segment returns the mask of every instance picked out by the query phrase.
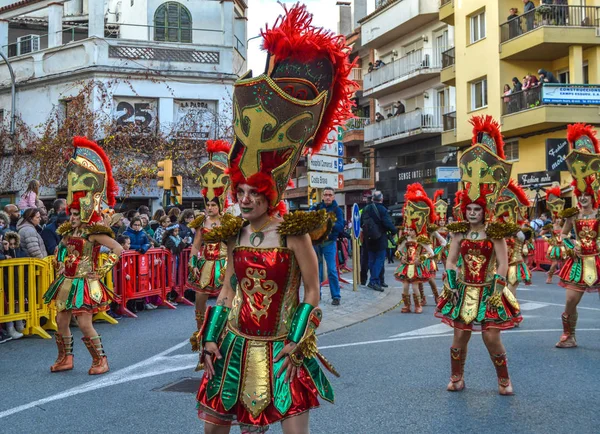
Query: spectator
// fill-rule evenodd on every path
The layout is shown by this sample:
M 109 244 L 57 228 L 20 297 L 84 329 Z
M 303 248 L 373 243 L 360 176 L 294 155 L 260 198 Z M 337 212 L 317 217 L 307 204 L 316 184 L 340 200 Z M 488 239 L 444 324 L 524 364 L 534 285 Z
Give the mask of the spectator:
M 17 225 L 21 215 L 20 214 L 19 209 L 16 205 L 12 204 L 11 204 L 4 206 L 4 211 L 9 215 L 10 221 L 9 225 L 9 229 L 14 232 L 17 232 Z
M 152 215 L 151 214 L 149 207 L 145 205 L 141 205 L 137 210 L 140 216 L 141 215 L 145 214 L 148 216 Z
M 151 242 L 153 246 L 158 247 L 160 244 L 156 242 L 155 237 L 154 239 L 155 234 L 154 230 L 150 227 L 149 223 L 149 219 L 148 215 L 144 214 L 140 214 L 140 218 L 142 222 L 142 229 L 147 235 Z
M 514 93 L 522 91 L 522 84 L 518 79 L 517 77 L 513 77 L 512 82 L 513 86 L 512 91 L 512 93 Z
M 18 206 L 21 210 L 25 210 L 30 208 L 34 208 L 38 207 L 38 202 L 37 204 L 38 199 L 40 186 L 40 182 L 36 180 L 33 180 L 29 182 L 27 189 L 18 202 Z
M 29 257 L 44 259 L 48 255 L 41 234 L 41 229 L 40 224 L 41 220 L 40 211 L 38 208 L 28 208 L 23 214 L 22 218 L 17 225 L 18 233 L 21 239 L 21 242 Z
M 333 213 L 337 219 L 326 241 L 319 245 L 315 245 L 315 250 L 319 263 L 319 280 L 321 284 L 324 280 L 323 271 L 323 259 L 326 264 L 330 290 L 332 301 L 332 305 L 336 306 L 340 304 L 341 295 L 339 281 L 339 274 L 336 260 L 337 250 L 337 238 L 343 232 L 344 226 L 344 217 L 341 209 L 335 200 L 335 193 L 333 187 L 325 187 L 322 194 L 322 201 L 313 208 L 315 210 L 325 209 L 328 214 Z
M 131 249 L 143 254 L 151 247 L 151 243 L 146 233 L 142 229 L 142 221 L 140 217 L 133 217 L 131 221 L 130 226 L 125 230 L 124 235 L 127 235 L 130 239 Z
M 161 226 L 160 221 L 161 217 L 165 216 L 166 214 L 164 210 L 165 209 L 159 208 L 154 214 L 151 221 L 150 222 L 150 226 L 152 230 L 156 232 L 157 228 Z
M 168 215 L 172 224 L 173 224 L 177 223 L 180 213 L 181 215 L 181 210 L 177 207 L 173 207 L 168 211 Z
M 385 66 L 385 62 L 384 62 L 380 59 L 375 62 L 375 69 L 378 69 L 384 66 Z
M 536 235 L 536 237 L 539 237 L 541 231 L 544 226 L 548 224 L 552 224 L 552 221 L 548 218 L 548 214 L 544 212 L 539 217 L 535 219 L 530 221 L 530 226 L 534 231 Z
M 48 214 L 47 210 L 43 205 L 40 209 L 39 207 L 41 221 L 40 226 L 43 229 L 46 225 L 48 222 Z
M 124 279 L 124 288 L 121 288 L 127 299 L 126 307 L 130 312 L 134 313 L 138 312 L 136 295 L 135 290 L 135 276 L 132 276 L 133 272 L 133 264 L 136 259 L 135 256 L 127 255 L 123 255 L 120 260 L 120 269 Z M 131 250 L 130 236 L 124 234 L 116 237 L 116 240 L 123 249 L 124 252 Z
M 2 211 L 0 211 L 0 234 L 4 234 L 5 232 L 9 230 L 10 221 L 10 217 L 9 216 L 6 212 Z
M 557 25 L 562 26 L 566 25 L 568 14 L 569 7 L 568 6 L 568 0 L 555 0 L 555 5 L 560 5 L 557 9 Z
M 134 218 L 139 217 L 139 212 L 136 210 L 130 210 L 125 213 L 125 219 L 124 223 L 128 228 L 131 224 L 131 222 Z
M 165 215 L 160 218 L 160 226 L 156 229 L 155 234 L 155 239 L 159 245 L 163 245 L 163 242 L 162 244 L 164 233 L 165 233 L 168 226 L 170 226 L 170 221 L 169 216 Z
M 532 30 L 534 26 L 535 10 L 535 4 L 530 0 L 523 0 L 524 6 L 524 13 L 526 21 L 526 31 L 530 31 Z
M 126 229 L 125 223 L 124 221 L 124 217 L 122 213 L 116 213 L 112 215 L 110 222 L 110 226 L 115 236 L 115 238 L 123 234 Z
M 375 121 L 378 122 L 385 120 L 384 116 L 379 112 L 376 112 Z
M 44 242 L 45 247 L 48 254 L 54 254 L 62 238 L 56 231 L 63 224 L 69 220 L 69 218 L 66 213 L 67 212 L 62 211 L 57 214 L 56 217 L 52 223 L 48 223 L 41 233 L 41 236 Z
M 375 68 L 373 63 L 371 62 L 369 62 L 368 65 L 368 73 L 372 72 Z
M 363 229 L 363 235 L 364 245 L 368 252 L 368 265 L 370 276 L 368 287 L 377 291 L 383 291 L 380 278 L 385 261 L 387 246 L 387 233 L 392 234 L 396 232 L 396 228 L 393 224 L 387 210 L 382 203 L 383 199 L 383 195 L 380 191 L 376 191 L 373 195 L 373 203 L 367 206 L 362 214 L 361 225 Z
M 559 83 L 558 79 L 556 79 L 556 78 L 552 72 L 547 71 L 544 69 L 539 69 L 538 71 L 539 77 L 539 81 L 542 83 Z
M 194 216 L 194 211 L 191 209 L 185 209 L 180 215 L 178 220 L 179 222 L 179 235 L 186 244 L 191 244 L 194 237 L 194 233 L 187 225 L 193 221 L 195 217 Z
M 20 238 L 17 233 L 8 231 L 2 239 L 2 251 L 0 255 L 0 259 L 7 259 L 24 258 L 28 256 L 20 247 Z M 8 322 L 3 324 L 6 330 L 0 333 L 0 343 L 15 339 L 19 339 L 23 337 L 23 332 L 25 325 L 23 320 L 12 322 Z M 5 273 L 4 282 L 4 287 L 8 289 L 8 273 Z M 18 306 L 19 298 L 18 291 L 15 291 L 15 301 Z M 16 275 L 14 279 L 18 279 Z M 18 282 L 14 283 L 18 286 Z M 13 288 L 14 291 L 17 288 Z
M 49 215 L 49 223 L 51 223 L 56 219 L 58 214 L 62 212 L 66 212 L 66 200 L 61 198 L 57 198 L 59 199 L 55 199 L 52 205 L 52 208 Z
M 168 249 L 175 258 L 173 262 L 173 270 L 170 270 L 175 276 L 179 266 L 179 255 L 188 245 L 183 241 L 179 235 L 180 226 L 176 223 L 167 227 L 166 231 L 163 236 L 162 244 Z M 177 300 L 178 294 L 173 289 L 167 296 L 169 302 L 174 305 L 177 305 L 176 298 Z
M 520 21 L 518 18 L 518 8 L 510 8 L 509 12 L 509 16 L 507 18 L 509 33 L 509 39 L 512 39 L 519 35 L 520 25 Z
M 393 115 L 397 116 L 405 113 L 405 108 L 404 104 L 400 101 L 397 101 L 397 103 L 395 107 L 395 114 Z

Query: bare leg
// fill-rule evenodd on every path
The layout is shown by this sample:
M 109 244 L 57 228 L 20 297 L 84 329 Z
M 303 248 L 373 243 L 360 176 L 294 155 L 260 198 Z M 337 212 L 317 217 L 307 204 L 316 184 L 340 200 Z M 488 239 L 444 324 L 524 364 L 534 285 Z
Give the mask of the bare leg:
M 468 343 L 471 337 L 471 331 L 456 329 L 455 327 L 454 332 L 454 336 L 451 351 L 451 380 L 447 387 L 447 391 L 459 391 L 463 389 L 465 385 L 464 378 L 464 365 L 466 361 Z
M 282 429 L 284 434 L 309 434 L 309 411 L 286 419 L 281 422 Z
M 231 427 L 231 426 L 216 425 L 205 422 L 204 427 L 204 432 L 207 434 L 229 434 Z
M 82 332 L 84 336 L 90 337 L 99 336 L 93 326 L 92 319 L 92 314 L 81 314 L 78 318 L 79 327 Z
M 437 303 L 439 298 L 439 294 L 438 290 L 437 285 L 434 278 L 432 276 L 429 280 L 429 282 L 434 298 L 436 305 Z
M 551 266 L 547 274 L 547 278 L 546 283 L 551 285 L 553 276 L 554 275 L 558 267 L 558 262 L 556 261 L 552 261 Z
M 58 312 L 56 318 L 58 330 L 59 333 L 64 336 L 71 336 L 70 326 L 71 316 L 72 318 L 71 311 L 67 310 Z
M 488 351 L 496 369 L 498 380 L 498 390 L 500 395 L 513 395 L 513 390 L 512 385 L 509 378 L 507 366 L 506 351 L 501 340 L 500 331 L 499 329 L 488 329 L 482 333 L 482 337 Z
M 206 311 L 206 304 L 209 297 L 208 294 L 205 294 L 196 292 L 195 296 L 195 310 L 203 313 Z
M 577 307 L 583 295 L 583 292 L 576 291 L 567 289 L 566 294 L 566 300 L 565 311 L 562 315 L 563 333 L 559 341 L 555 346 L 559 348 L 573 348 L 577 346 L 576 337 L 575 335 L 578 316 Z

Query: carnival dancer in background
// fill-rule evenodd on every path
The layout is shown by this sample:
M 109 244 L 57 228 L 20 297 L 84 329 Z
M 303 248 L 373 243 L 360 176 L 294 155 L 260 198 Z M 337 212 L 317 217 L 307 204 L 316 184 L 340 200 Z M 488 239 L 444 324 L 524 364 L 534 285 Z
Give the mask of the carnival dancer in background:
M 347 57 L 350 51 L 343 37 L 311 26 L 312 17 L 303 5 L 296 4 L 262 34 L 269 57 L 265 74 L 252 79 L 249 73 L 235 83 L 233 97 L 234 127 L 235 138 L 229 157 L 229 173 L 233 191 L 247 225 L 243 226 L 241 219 L 226 215 L 205 242 L 228 239 L 228 263 L 224 283 L 215 307 L 209 307 L 201 332 L 205 372 L 197 396 L 199 417 L 205 420 L 205 433 L 228 433 L 232 424 L 239 424 L 243 433 L 265 432 L 270 424 L 280 422 L 284 433 L 309 433 L 309 410 L 319 406 L 318 396 L 333 402 L 333 388 L 320 368 L 318 360 L 333 369 L 317 350 L 315 332 L 320 322 L 318 263 L 308 232 L 328 224 L 326 211 L 286 214 L 281 199 L 300 156 L 306 151 L 316 153 L 330 134 L 351 115 L 351 98 L 355 85 L 348 78 L 352 65 Z M 300 280 L 304 283 L 304 301 L 300 302 Z
M 228 142 L 221 140 L 207 140 L 206 147 L 209 160 L 200 167 L 200 183 L 202 194 L 205 204 L 205 213 L 194 219 L 188 226 L 196 230 L 190 256 L 188 279 L 188 284 L 195 292 L 195 317 L 197 329 L 192 335 L 190 339 L 193 351 L 200 351 L 198 344 L 198 333 L 204 322 L 207 301 L 209 297 L 218 295 L 223 283 L 227 261 L 227 245 L 221 241 L 212 243 L 204 242 L 204 236 L 212 230 L 220 226 L 223 212 L 227 205 L 227 198 L 229 190 L 229 177 L 226 173 L 228 161 L 228 156 L 231 146 Z M 200 360 L 196 370 L 201 370 L 202 359 Z
M 421 184 L 416 183 L 408 186 L 405 195 L 405 204 L 403 212 L 403 225 L 405 233 L 398 247 L 400 263 L 394 275 L 396 279 L 403 283 L 403 306 L 401 313 L 411 313 L 410 288 L 412 284 L 415 313 L 422 313 L 421 297 L 417 284 L 429 281 L 434 254 L 429 236 L 427 235 L 428 225 L 435 221 L 436 217 L 432 202 L 427 196 Z
M 563 220 L 559 215 L 563 212 L 565 204 L 565 200 L 561 198 L 561 187 L 557 186 L 546 189 L 546 205 L 552 217 L 552 224 L 547 224 L 542 231 L 549 245 L 547 250 L 546 257 L 552 262 L 547 274 L 546 284 L 552 284 L 553 275 L 561 268 L 563 262 L 566 258 L 566 252 L 562 240 Z
M 516 290 L 519 284 L 531 285 L 531 273 L 526 264 L 523 256 L 524 246 L 528 240 L 532 235 L 532 231 L 523 232 L 527 230 L 522 227 L 525 223 L 525 219 L 521 214 L 524 207 L 526 208 L 529 203 L 529 200 L 524 190 L 513 181 L 515 180 L 510 180 L 509 185 L 502 190 L 496 204 L 494 213 L 497 221 L 506 225 L 508 232 L 505 240 L 507 245 L 508 255 L 508 262 L 507 285 L 514 297 L 516 297 Z
M 463 153 L 460 159 L 461 179 L 466 190 L 461 195 L 461 208 L 465 221 L 448 225 L 448 230 L 453 233 L 446 268 L 444 287 L 435 315 L 454 329 L 454 339 L 450 349 L 451 363 L 451 377 L 447 391 L 461 391 L 465 388 L 464 369 L 469 341 L 473 331 L 482 331 L 482 336 L 496 370 L 498 379 L 498 390 L 501 395 L 510 395 L 514 391 L 508 374 L 506 353 L 499 331 L 513 327 L 522 320 L 517 302 L 506 285 L 506 276 L 508 269 L 508 259 L 505 235 L 507 229 L 500 223 L 491 223 L 495 203 L 502 189 L 507 186 L 510 178 L 511 164 L 504 160 L 503 142 L 498 123 L 489 116 L 472 117 L 473 131 L 472 146 Z M 461 268 L 456 267 L 460 255 L 464 260 Z
M 93 375 L 106 373 L 109 369 L 101 338 L 93 327 L 92 316 L 101 311 L 108 311 L 110 302 L 116 298 L 102 281 L 119 260 L 123 248 L 113 239 L 114 235 L 110 228 L 102 224 L 102 202 L 110 207 L 114 206 L 118 188 L 112 176 L 112 169 L 107 155 L 97 144 L 82 137 L 74 137 L 75 152 L 67 167 L 67 182 L 68 188 L 67 205 L 70 216 L 70 220 L 59 227 L 57 231 L 63 238 L 57 249 L 56 257 L 57 277 L 43 296 L 46 304 L 54 301 L 56 305 L 58 330 L 55 336 L 58 349 L 58 357 L 55 364 L 51 366 L 51 373 L 73 369 L 73 337 L 69 327 L 72 316 L 76 316 L 79 328 L 84 335 L 82 339 L 93 359 L 89 374 Z M 102 245 L 111 251 L 102 266 L 98 266 L 98 259 Z
M 577 346 L 575 333 L 578 316 L 577 307 L 582 297 L 584 292 L 597 292 L 600 288 L 600 244 L 599 240 L 600 224 L 598 209 L 600 204 L 600 175 L 597 171 L 600 166 L 600 146 L 596 137 L 596 132 L 591 126 L 582 124 L 575 124 L 567 126 L 567 139 L 571 148 L 566 160 L 573 179 L 574 193 L 578 201 L 578 208 L 571 208 L 563 210 L 561 216 L 566 219 L 562 233 L 564 245 L 568 248 L 569 257 L 565 262 L 558 274 L 560 280 L 559 285 L 566 288 L 566 301 L 565 310 L 562 315 L 563 333 L 556 347 L 561 348 L 572 348 Z M 574 244 L 569 238 L 572 228 L 577 236 Z
M 438 239 L 432 240 L 435 246 L 434 253 L 437 248 L 438 252 L 436 254 L 438 255 L 437 260 L 441 261 L 442 265 L 446 263 L 449 247 L 449 233 L 446 226 L 447 222 L 447 214 L 449 205 L 447 201 L 443 199 L 444 189 L 439 189 L 434 194 L 433 200 L 435 213 L 438 217 L 436 224 L 438 227 L 437 232 L 447 241 L 442 247 L 441 243 L 436 243 Z

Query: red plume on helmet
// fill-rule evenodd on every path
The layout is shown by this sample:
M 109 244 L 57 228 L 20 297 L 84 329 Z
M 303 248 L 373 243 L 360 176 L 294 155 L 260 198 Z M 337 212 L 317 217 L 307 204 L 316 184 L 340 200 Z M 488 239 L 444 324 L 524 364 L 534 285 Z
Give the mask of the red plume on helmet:
M 495 121 L 491 115 L 483 115 L 481 116 L 474 116 L 469 121 L 473 126 L 472 146 L 473 145 L 477 144 L 482 132 L 488 134 L 492 138 L 495 143 L 495 149 L 488 143 L 486 143 L 495 154 L 505 160 L 504 143 L 502 135 L 500 131 L 500 126 L 496 120 Z
M 421 184 L 417 183 L 414 183 L 407 186 L 406 192 L 404 196 L 405 202 L 403 209 L 403 214 L 406 218 L 406 212 L 407 208 L 410 203 L 414 204 L 420 208 L 428 207 L 429 209 L 427 220 L 422 228 L 417 228 L 414 220 L 410 222 L 409 226 L 417 231 L 418 234 L 425 234 L 427 229 L 427 224 L 433 224 L 438 218 L 435 212 L 433 203 L 426 193 Z
M 434 192 L 433 201 L 433 203 L 437 202 L 437 200 L 442 198 L 444 194 L 444 190 L 443 189 L 439 189 Z
M 231 144 L 228 142 L 224 140 L 207 140 L 206 143 L 206 151 L 210 154 L 214 153 L 221 152 L 228 154 L 231 148 Z
M 593 126 L 581 123 L 567 125 L 567 137 L 571 150 L 575 150 L 581 153 L 596 154 L 600 154 L 600 145 L 596 136 L 596 132 Z M 594 208 L 600 207 L 600 194 L 598 190 L 599 183 L 598 180 L 598 172 L 584 178 L 586 186 L 585 193 L 593 198 Z M 576 179 L 574 179 L 571 184 L 574 188 L 574 192 L 577 197 L 581 196 L 583 192 L 581 190 Z M 572 172 L 573 177 L 576 178 L 577 169 L 569 167 Z M 569 166 L 569 156 L 567 156 L 567 163 Z
M 551 200 L 551 196 L 553 196 L 559 198 L 561 197 L 561 189 L 558 185 L 553 187 L 547 188 L 545 192 L 546 194 L 546 200 L 547 202 Z
M 567 139 L 570 145 L 571 149 L 575 149 L 576 142 L 585 135 L 591 140 L 596 154 L 600 154 L 600 145 L 598 140 L 596 136 L 596 131 L 593 126 L 581 123 L 575 123 L 567 126 Z

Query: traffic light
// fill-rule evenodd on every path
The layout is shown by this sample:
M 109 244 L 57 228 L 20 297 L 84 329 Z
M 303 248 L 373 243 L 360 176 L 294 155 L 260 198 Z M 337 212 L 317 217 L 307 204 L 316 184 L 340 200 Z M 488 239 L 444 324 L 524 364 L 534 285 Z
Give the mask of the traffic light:
M 173 170 L 172 171 L 173 163 L 171 159 L 167 159 L 158 162 L 157 164 L 159 169 L 158 173 L 158 177 L 157 186 L 165 190 L 171 190 L 171 182 Z
M 182 195 L 183 191 L 182 176 L 170 176 L 170 199 L 171 205 L 177 206 L 182 204 Z

